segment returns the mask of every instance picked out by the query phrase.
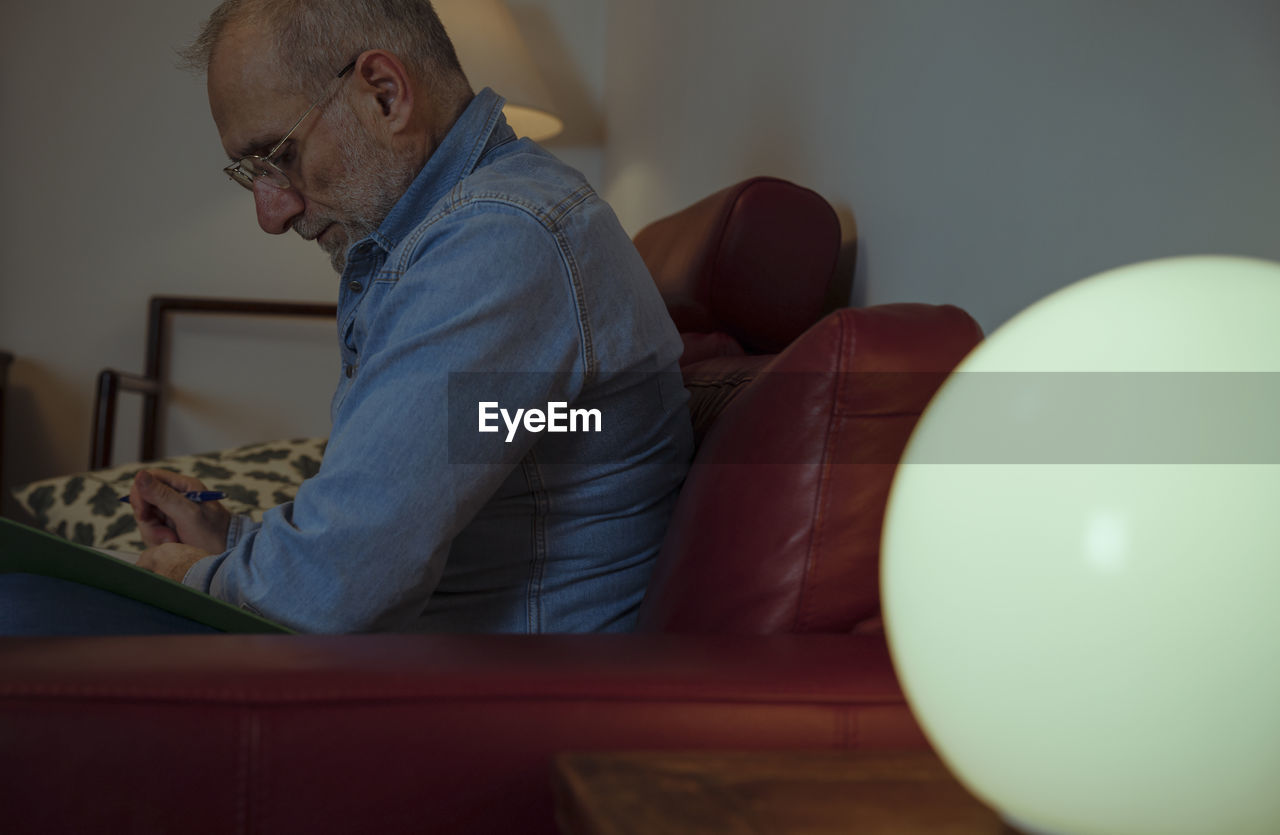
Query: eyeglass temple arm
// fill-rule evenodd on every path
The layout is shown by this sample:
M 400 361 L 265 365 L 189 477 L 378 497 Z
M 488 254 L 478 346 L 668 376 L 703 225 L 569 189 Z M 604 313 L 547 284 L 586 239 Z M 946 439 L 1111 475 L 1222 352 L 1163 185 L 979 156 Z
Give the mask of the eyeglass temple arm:
M 312 104 L 302 115 L 289 130 L 262 158 L 270 160 L 283 145 L 293 133 L 321 103 L 324 99 L 321 99 Z M 336 78 L 341 78 L 353 69 L 358 59 L 354 59 L 337 73 Z

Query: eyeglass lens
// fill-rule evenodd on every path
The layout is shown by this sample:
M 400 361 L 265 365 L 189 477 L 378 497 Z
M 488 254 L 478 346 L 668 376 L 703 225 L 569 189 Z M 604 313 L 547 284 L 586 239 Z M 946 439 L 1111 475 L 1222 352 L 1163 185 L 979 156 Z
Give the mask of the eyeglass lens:
M 290 188 L 290 183 L 286 175 L 272 163 L 264 158 L 257 156 L 243 158 L 238 164 L 229 167 L 226 172 L 238 183 L 247 189 L 252 190 L 255 181 L 260 178 L 278 188 Z

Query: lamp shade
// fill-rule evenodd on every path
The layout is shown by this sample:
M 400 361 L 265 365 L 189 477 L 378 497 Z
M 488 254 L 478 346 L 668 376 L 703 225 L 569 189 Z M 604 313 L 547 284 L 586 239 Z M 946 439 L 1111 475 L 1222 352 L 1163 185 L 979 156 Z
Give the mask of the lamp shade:
M 434 5 L 452 40 L 460 62 L 474 88 L 491 87 L 506 98 L 505 115 L 517 134 L 539 141 L 553 137 L 563 131 L 563 122 L 559 117 L 548 89 L 530 54 L 510 11 L 501 0 L 435 0 Z
M 882 599 L 889 642 L 908 700 L 935 748 L 968 787 L 1026 832 L 1133 833 L 1280 832 L 1280 470 L 1280 265 L 1241 258 L 1195 257 L 1150 262 L 1106 273 L 1059 291 L 1016 316 L 977 347 L 941 388 L 918 423 L 895 479 L 885 521 Z

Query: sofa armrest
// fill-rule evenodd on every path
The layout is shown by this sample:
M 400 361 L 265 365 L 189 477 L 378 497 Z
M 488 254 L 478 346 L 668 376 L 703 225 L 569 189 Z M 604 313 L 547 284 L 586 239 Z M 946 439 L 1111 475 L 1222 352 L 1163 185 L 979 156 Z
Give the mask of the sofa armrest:
M 599 750 L 926 747 L 896 683 L 883 637 L 854 635 L 696 636 L 685 635 L 487 636 L 235 636 L 0 640 L 0 803 L 15 831 L 205 831 L 338 832 L 363 831 L 554 832 L 550 763 L 557 752 Z

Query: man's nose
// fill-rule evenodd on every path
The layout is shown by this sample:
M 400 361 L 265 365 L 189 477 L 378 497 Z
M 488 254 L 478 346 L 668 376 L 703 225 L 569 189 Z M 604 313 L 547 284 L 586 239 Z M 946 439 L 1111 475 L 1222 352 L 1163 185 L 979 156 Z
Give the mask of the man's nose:
M 303 213 L 305 206 L 301 195 L 293 188 L 279 188 L 261 179 L 254 182 L 253 191 L 259 225 L 268 234 L 280 234 L 288 231 L 294 219 Z

